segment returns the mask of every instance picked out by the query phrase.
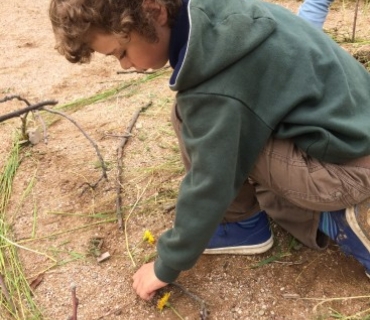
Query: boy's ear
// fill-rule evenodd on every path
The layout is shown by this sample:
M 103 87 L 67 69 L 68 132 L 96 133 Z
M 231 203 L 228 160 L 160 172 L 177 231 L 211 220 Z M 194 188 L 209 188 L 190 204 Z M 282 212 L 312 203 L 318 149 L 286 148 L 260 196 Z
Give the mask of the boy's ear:
M 144 11 L 154 19 L 160 26 L 164 26 L 166 25 L 168 21 L 168 17 L 167 8 L 156 0 L 144 0 L 143 3 L 143 7 Z

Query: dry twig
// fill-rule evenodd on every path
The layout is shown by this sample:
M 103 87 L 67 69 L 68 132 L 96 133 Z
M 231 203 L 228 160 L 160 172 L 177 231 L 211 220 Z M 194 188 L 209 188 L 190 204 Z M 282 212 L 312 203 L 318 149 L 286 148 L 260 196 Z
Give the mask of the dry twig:
M 355 9 L 354 18 L 352 34 L 352 43 L 354 43 L 355 39 L 355 34 L 356 30 L 357 20 L 359 4 L 359 0 L 356 0 L 356 4 Z
M 102 175 L 96 183 L 92 184 L 86 183 L 90 188 L 95 189 L 96 187 L 102 179 L 108 180 L 107 173 L 107 169 L 98 147 L 96 144 L 89 136 L 80 126 L 76 121 L 67 115 L 59 111 L 49 109 L 44 107 L 50 105 L 55 105 L 59 102 L 52 100 L 46 101 L 31 105 L 29 101 L 17 95 L 8 96 L 0 100 L 0 103 L 8 101 L 15 99 L 26 103 L 28 107 L 0 116 L 0 122 L 24 115 L 21 119 L 22 123 L 22 133 L 25 134 L 26 130 L 26 118 L 29 112 L 37 110 L 42 110 L 46 111 L 50 113 L 59 115 L 67 119 L 71 122 L 77 127 L 93 146 L 96 152 L 98 157 L 101 164 L 102 171 Z M 44 138 L 46 142 L 47 140 L 45 125 L 41 120 L 44 128 Z M 39 119 L 41 117 L 38 115 Z
M 165 212 L 168 213 L 175 209 L 176 208 L 176 204 L 172 204 L 165 206 L 164 209 Z
M 108 180 L 107 173 L 107 169 L 105 163 L 97 145 L 89 136 L 80 126 L 76 121 L 67 115 L 63 113 L 58 111 L 45 108 L 42 109 L 44 110 L 51 113 L 59 115 L 67 119 L 71 122 L 77 127 L 93 146 L 96 152 L 98 157 L 101 164 L 102 171 L 102 175 L 99 179 L 95 184 L 85 183 L 83 184 L 88 184 L 89 188 L 95 189 L 96 187 L 102 179 Z
M 73 283 L 71 287 L 72 297 L 72 303 L 73 313 L 71 317 L 69 317 L 69 320 L 77 320 L 77 311 L 79 303 L 79 301 L 76 294 L 76 285 L 74 284 Z
M 174 282 L 170 284 L 178 288 L 184 293 L 194 300 L 199 303 L 201 307 L 200 314 L 200 319 L 202 320 L 206 320 L 208 316 L 209 313 L 206 307 L 206 302 L 202 299 L 196 295 L 187 290 L 186 288 L 179 284 L 175 282 Z
M 29 101 L 17 95 L 11 95 L 13 96 L 8 96 L 0 100 L 0 103 L 16 99 L 25 103 L 28 107 L 23 109 L 15 111 L 0 117 L 0 122 L 7 120 L 14 117 L 20 117 L 22 124 L 21 130 L 22 132 L 22 136 L 26 136 L 26 124 L 27 124 L 26 120 L 27 116 L 30 111 L 34 113 L 35 117 L 37 117 L 43 127 L 44 137 L 44 141 L 47 145 L 47 134 L 46 127 L 45 123 L 42 118 L 39 114 L 38 111 L 47 105 L 56 105 L 58 101 L 52 100 L 43 102 L 33 105 L 31 105 Z M 20 116 L 24 114 L 23 118 Z
M 121 231 L 123 229 L 122 210 L 121 211 L 122 203 L 122 199 L 121 195 L 122 187 L 122 163 L 123 149 L 131 135 L 131 132 L 141 112 L 145 111 L 149 107 L 152 105 L 152 102 L 148 102 L 144 107 L 140 107 L 134 114 L 128 126 L 124 135 L 117 148 L 117 166 L 118 170 L 116 182 L 116 192 L 117 196 L 116 201 L 116 207 L 118 226 Z
M 25 118 L 30 111 L 31 111 L 43 109 L 45 106 L 50 105 L 56 105 L 58 102 L 54 100 L 50 100 L 42 102 L 32 105 L 25 99 L 20 97 L 21 96 L 9 96 L 2 99 L 1 98 L 0 103 L 2 103 L 10 100 L 17 99 L 26 103 L 28 107 L 18 110 L 14 111 L 4 115 L 0 116 L 0 122 L 2 122 L 8 120 L 12 118 L 18 117 L 25 114 Z

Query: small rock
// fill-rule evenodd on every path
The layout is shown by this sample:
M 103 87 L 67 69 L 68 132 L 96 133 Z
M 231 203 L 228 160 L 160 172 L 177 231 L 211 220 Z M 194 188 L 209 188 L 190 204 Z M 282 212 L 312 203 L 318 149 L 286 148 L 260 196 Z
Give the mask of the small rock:
M 110 258 L 110 256 L 109 252 L 106 252 L 104 253 L 98 257 L 97 258 L 97 262 L 100 263 Z
M 32 145 L 34 145 L 38 144 L 41 140 L 42 139 L 42 135 L 39 129 L 40 128 L 28 128 L 26 132 L 28 136 L 28 139 Z
M 114 311 L 114 315 L 118 316 L 122 314 L 122 309 L 118 309 Z

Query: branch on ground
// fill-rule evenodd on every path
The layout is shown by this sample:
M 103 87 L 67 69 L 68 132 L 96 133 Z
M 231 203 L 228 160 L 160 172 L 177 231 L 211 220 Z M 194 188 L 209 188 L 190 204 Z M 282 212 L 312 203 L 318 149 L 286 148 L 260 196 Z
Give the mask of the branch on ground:
M 64 117 L 71 122 L 77 127 L 93 146 L 95 150 L 101 164 L 102 171 L 102 175 L 95 184 L 85 183 L 82 185 L 87 184 L 90 188 L 95 189 L 102 179 L 108 180 L 107 173 L 107 168 L 97 145 L 81 127 L 76 121 L 67 115 L 59 111 L 53 110 L 45 107 L 51 105 L 56 105 L 58 102 L 54 100 L 50 100 L 38 103 L 33 105 L 27 100 L 17 95 L 11 95 L 13 96 L 8 96 L 0 100 L 0 103 L 6 102 L 11 100 L 16 99 L 23 102 L 27 104 L 27 107 L 19 110 L 14 111 L 10 113 L 0 116 L 0 122 L 1 122 L 17 117 L 21 117 L 22 125 L 22 133 L 24 134 L 26 131 L 26 118 L 28 113 L 36 111 L 41 110 Z M 43 124 L 44 130 L 46 133 L 46 128 L 45 124 L 42 120 L 41 123 Z M 37 118 L 41 118 L 39 114 L 37 114 Z M 44 132 L 45 141 L 47 136 Z
M 178 288 L 185 294 L 200 304 L 201 309 L 200 312 L 200 319 L 202 320 L 206 320 L 209 314 L 209 311 L 207 310 L 206 303 L 205 301 L 193 293 L 187 290 L 186 288 L 179 284 L 175 282 L 174 282 L 170 284 Z
M 102 175 L 98 180 L 96 183 L 92 184 L 88 183 L 84 183 L 83 185 L 87 184 L 90 188 L 95 189 L 102 179 L 108 180 L 107 173 L 107 168 L 97 145 L 90 137 L 81 127 L 74 119 L 67 115 L 59 111 L 43 108 L 43 110 L 44 110 L 51 113 L 59 115 L 67 119 L 75 125 L 88 140 L 91 143 L 95 150 L 101 165 L 102 171 Z M 81 193 L 84 193 L 85 189 L 84 191 Z
M 116 192 L 117 196 L 116 201 L 116 211 L 119 229 L 121 230 L 123 229 L 122 210 L 122 199 L 121 195 L 122 189 L 122 164 L 123 150 L 127 142 L 131 135 L 131 132 L 141 112 L 145 111 L 148 108 L 152 105 L 151 101 L 144 106 L 137 109 L 132 118 L 128 126 L 124 135 L 117 148 L 117 166 L 118 170 L 116 182 Z
M 33 105 L 27 100 L 18 95 L 14 95 L 8 96 L 0 100 L 0 104 L 12 100 L 18 100 L 24 102 L 28 107 L 18 110 L 14 111 L 4 115 L 0 116 L 0 122 L 8 120 L 12 118 L 20 117 L 22 123 L 21 132 L 23 137 L 27 136 L 26 128 L 27 124 L 27 117 L 30 111 L 33 113 L 38 110 L 42 110 L 45 106 L 52 105 L 56 105 L 58 102 L 54 100 L 50 100 L 38 103 Z M 47 142 L 47 136 L 45 126 L 42 121 L 44 132 L 44 138 L 46 144 Z M 41 117 L 38 115 L 39 119 Z
M 72 305 L 73 311 L 72 316 L 67 319 L 71 320 L 77 320 L 77 311 L 79 303 L 79 301 L 76 294 L 76 285 L 72 284 L 71 288 L 72 298 Z
M 31 111 L 44 109 L 43 108 L 46 106 L 51 105 L 56 105 L 58 102 L 54 100 L 50 100 L 42 102 L 32 105 L 25 99 L 22 98 L 18 96 L 11 96 L 7 97 L 4 97 L 6 98 L 0 100 L 0 103 L 2 103 L 13 99 L 17 99 L 26 103 L 28 107 L 18 110 L 14 111 L 4 115 L 0 116 L 0 122 L 1 122 L 26 114 Z

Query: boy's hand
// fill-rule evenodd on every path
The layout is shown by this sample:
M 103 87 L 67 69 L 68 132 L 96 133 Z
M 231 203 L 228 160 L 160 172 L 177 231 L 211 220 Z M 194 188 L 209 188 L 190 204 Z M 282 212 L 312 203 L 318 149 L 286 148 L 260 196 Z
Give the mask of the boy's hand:
M 164 282 L 163 282 L 156 277 L 154 270 L 154 261 L 143 265 L 134 275 L 133 278 L 134 282 L 133 283 L 133 287 L 136 292 L 142 299 L 146 300 L 150 300 L 154 295 L 157 290 L 169 284 Z

